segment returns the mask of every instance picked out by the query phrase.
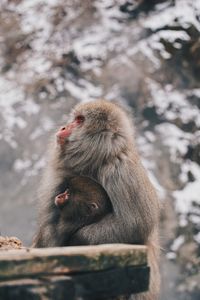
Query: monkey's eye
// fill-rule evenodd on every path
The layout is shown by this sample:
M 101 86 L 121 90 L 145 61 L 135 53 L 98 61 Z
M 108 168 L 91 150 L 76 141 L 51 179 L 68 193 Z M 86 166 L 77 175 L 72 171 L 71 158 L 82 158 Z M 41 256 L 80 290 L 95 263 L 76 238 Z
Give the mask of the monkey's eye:
M 85 119 L 86 118 L 82 115 L 79 115 L 75 117 L 76 122 L 79 124 L 83 123 Z
M 91 209 L 93 210 L 97 210 L 98 209 L 98 205 L 97 204 L 93 202 L 93 203 L 90 204 Z

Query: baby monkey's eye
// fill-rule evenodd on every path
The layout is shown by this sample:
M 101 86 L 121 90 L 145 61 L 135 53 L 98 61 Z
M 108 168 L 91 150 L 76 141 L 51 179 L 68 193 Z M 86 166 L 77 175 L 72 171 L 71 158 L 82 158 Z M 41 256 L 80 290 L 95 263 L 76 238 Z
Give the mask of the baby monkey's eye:
M 98 207 L 97 203 L 94 202 L 90 204 L 90 208 L 93 210 L 97 210 L 98 208 Z
M 86 118 L 82 115 L 77 115 L 75 118 L 76 122 L 79 124 L 83 123 L 85 119 Z

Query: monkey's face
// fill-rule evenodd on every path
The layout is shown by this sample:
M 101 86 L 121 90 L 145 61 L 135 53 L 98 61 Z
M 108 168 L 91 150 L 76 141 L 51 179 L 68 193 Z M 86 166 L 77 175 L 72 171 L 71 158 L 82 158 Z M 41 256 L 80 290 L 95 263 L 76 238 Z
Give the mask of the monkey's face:
M 60 211 L 60 215 L 63 220 L 68 221 L 72 221 L 74 222 L 88 224 L 88 223 L 93 221 L 96 216 L 100 214 L 101 208 L 100 210 L 100 205 L 97 201 L 95 202 L 88 198 L 88 195 L 86 195 L 77 190 L 78 191 L 74 191 L 71 187 L 64 192 L 55 197 L 55 204 L 58 208 Z
M 120 133 L 120 128 L 122 128 L 124 124 L 124 115 L 122 111 L 115 105 L 111 103 L 101 100 L 103 101 L 96 101 L 77 105 L 71 113 L 68 124 L 60 128 L 56 135 L 57 139 L 57 143 L 62 146 L 66 143 L 85 139 L 89 136 L 91 137 L 102 132 L 106 132 L 112 134 Z
M 85 117 L 84 116 L 79 114 L 80 115 L 71 115 L 71 122 L 70 122 L 65 126 L 61 127 L 56 134 L 57 139 L 57 143 L 61 145 L 61 146 L 65 144 L 66 142 L 70 140 L 71 135 L 78 133 L 81 129 L 85 121 Z

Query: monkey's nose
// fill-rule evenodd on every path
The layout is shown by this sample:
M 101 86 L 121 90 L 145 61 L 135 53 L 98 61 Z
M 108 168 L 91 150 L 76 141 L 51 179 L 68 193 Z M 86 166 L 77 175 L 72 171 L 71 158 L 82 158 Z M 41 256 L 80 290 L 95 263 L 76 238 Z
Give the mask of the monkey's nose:
M 68 125 L 70 126 L 65 126 L 60 128 L 56 134 L 57 140 L 58 143 L 62 145 L 63 143 L 64 145 L 65 140 L 69 137 L 72 132 L 72 125 Z

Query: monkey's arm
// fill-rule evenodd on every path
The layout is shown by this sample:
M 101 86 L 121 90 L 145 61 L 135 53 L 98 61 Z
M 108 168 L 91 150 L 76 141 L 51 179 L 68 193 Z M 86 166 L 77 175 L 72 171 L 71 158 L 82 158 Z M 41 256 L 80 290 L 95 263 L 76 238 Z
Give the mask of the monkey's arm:
M 43 233 L 41 229 L 41 227 L 35 235 L 33 239 L 32 247 L 35 248 L 41 248 L 46 246 L 43 244 L 44 238 Z
M 131 168 L 125 168 L 126 175 L 120 167 L 120 174 L 117 169 L 109 169 L 109 175 L 104 180 L 103 184 L 110 198 L 114 210 L 112 214 L 108 214 L 99 222 L 84 227 L 77 232 L 73 239 L 76 242 L 83 244 L 119 243 L 145 243 L 156 225 L 158 221 L 158 200 L 155 192 L 142 166 L 138 162 L 134 167 L 134 172 L 131 173 Z M 117 172 L 117 176 L 111 172 Z M 101 171 L 106 174 L 105 170 Z M 129 175 L 127 172 L 130 170 Z
M 115 219 L 113 215 L 108 215 L 110 216 L 105 216 L 102 220 L 97 223 L 91 224 L 82 228 L 72 236 L 69 242 L 69 245 L 86 245 L 90 244 L 91 245 L 109 243 L 130 243 L 131 241 L 123 234 L 122 233 L 122 228 L 120 231 L 115 225 L 116 220 Z

